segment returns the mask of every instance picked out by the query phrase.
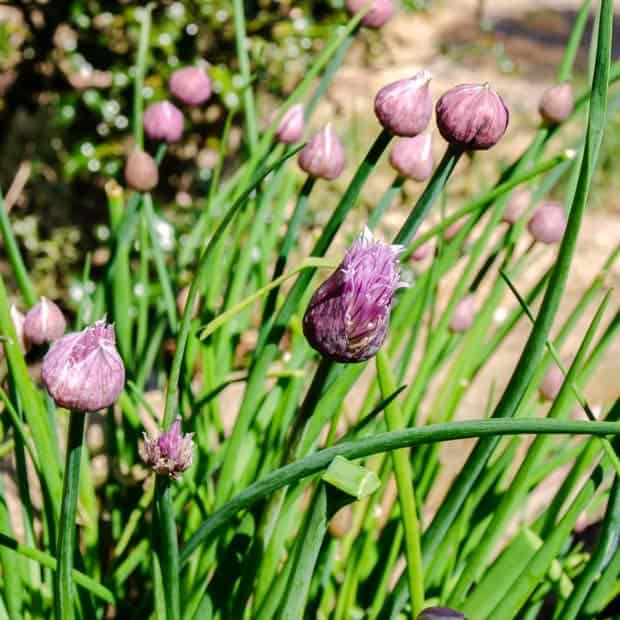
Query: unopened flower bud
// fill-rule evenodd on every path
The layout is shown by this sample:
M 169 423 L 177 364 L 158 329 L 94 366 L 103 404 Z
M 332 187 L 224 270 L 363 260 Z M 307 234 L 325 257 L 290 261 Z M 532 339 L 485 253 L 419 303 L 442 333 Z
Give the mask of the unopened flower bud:
M 417 620 L 467 620 L 463 613 L 450 608 L 436 606 L 438 607 L 430 607 L 425 609 L 417 616 Z
M 303 136 L 305 126 L 304 115 L 304 109 L 302 104 L 296 104 L 289 109 L 284 115 L 281 120 L 276 131 L 276 138 L 278 142 L 285 144 L 293 144 L 300 141 Z
M 488 85 L 462 84 L 451 89 L 441 96 L 436 105 L 437 126 L 444 139 L 454 147 L 461 150 L 483 150 L 488 149 L 496 144 L 504 134 L 507 128 L 509 119 L 509 113 L 501 96 Z
M 510 196 L 502 217 L 503 221 L 513 226 L 525 213 L 530 204 L 532 197 L 531 192 L 526 189 L 516 189 Z
M 19 311 L 15 305 L 11 305 L 10 309 L 10 313 L 19 346 L 22 352 L 26 353 L 30 348 L 30 342 L 26 338 L 24 332 L 25 315 Z
M 375 239 L 369 229 L 365 230 L 349 249 L 339 267 L 317 290 L 311 299 L 303 319 L 303 331 L 311 346 L 330 360 L 353 363 L 365 361 L 375 355 L 385 340 L 394 296 L 397 289 L 406 285 L 400 279 L 399 262 L 398 257 L 403 250 L 402 246 L 385 244 Z
M 415 249 L 411 256 L 411 260 L 418 262 L 423 260 L 427 258 L 432 252 L 433 248 L 433 244 L 430 239 Z
M 468 295 L 458 302 L 451 320 L 449 324 L 449 329 L 455 333 L 461 333 L 466 331 L 470 328 L 474 321 L 476 310 L 475 300 L 472 295 Z
M 210 98 L 212 91 L 211 82 L 205 71 L 198 67 L 190 66 L 175 70 L 170 77 L 169 84 L 169 88 L 172 95 L 179 101 L 190 106 L 195 106 L 203 104 Z
M 462 229 L 467 221 L 464 217 L 453 222 L 444 229 L 443 235 L 445 240 L 449 242 L 453 240 Z
M 343 171 L 346 163 L 345 158 L 344 148 L 338 136 L 329 122 L 323 129 L 313 136 L 300 152 L 298 159 L 299 167 L 310 176 L 332 180 L 338 177 Z
M 42 297 L 40 301 L 36 304 L 27 312 L 24 323 L 24 335 L 27 341 L 36 345 L 53 342 L 63 336 L 66 328 L 66 321 L 61 310 L 54 302 Z
M 370 8 L 361 20 L 361 24 L 367 27 L 376 29 L 382 27 L 394 14 L 396 9 L 393 0 L 373 0 L 371 5 L 370 0 L 346 0 L 345 4 L 348 11 L 352 16 L 356 14 L 367 7 L 370 3 Z
M 573 110 L 574 103 L 572 86 L 568 81 L 548 88 L 542 95 L 539 104 L 539 111 L 543 119 L 550 124 L 557 124 L 562 122 L 568 118 Z
M 116 402 L 124 386 L 125 372 L 123 362 L 116 348 L 114 328 L 103 321 L 97 321 L 94 325 L 81 331 L 67 334 L 55 342 L 44 357 L 41 374 L 44 385 L 58 406 L 79 411 L 92 412 L 111 406 Z
M 144 432 L 144 444 L 139 448 L 140 455 L 144 462 L 158 474 L 167 476 L 173 479 L 177 479 L 192 465 L 194 444 L 192 438 L 194 433 L 181 433 L 181 418 L 177 417 L 167 432 L 162 432 L 156 437 L 151 438 Z
M 432 145 L 432 139 L 430 134 L 424 134 L 409 138 L 401 138 L 396 142 L 391 151 L 389 159 L 391 165 L 401 176 L 420 182 L 427 180 L 431 175 L 433 170 Z
M 157 185 L 159 178 L 157 165 L 154 159 L 147 153 L 140 149 L 135 149 L 129 155 L 126 161 L 124 172 L 126 182 L 129 187 L 140 192 L 149 192 Z
M 158 141 L 163 141 L 169 143 L 177 142 L 182 136 L 184 125 L 184 118 L 182 113 L 175 105 L 168 101 L 161 101 L 149 105 L 146 109 L 143 116 L 143 124 L 145 133 L 151 140 Z
M 432 115 L 432 101 L 429 86 L 431 75 L 429 71 L 422 71 L 411 78 L 397 81 L 387 85 L 380 89 L 375 98 L 374 107 L 376 116 L 383 127 L 394 135 L 405 137 L 413 137 L 421 133 L 426 129 Z
M 330 520 L 328 528 L 331 535 L 335 538 L 342 538 L 349 532 L 352 526 L 353 516 L 351 507 L 348 505 L 337 511 L 335 515 Z
M 559 367 L 554 362 L 549 368 L 542 381 L 539 387 L 540 394 L 543 399 L 552 401 L 557 397 L 564 381 L 564 375 Z
M 551 244 L 559 242 L 563 238 L 567 223 L 565 211 L 560 203 L 554 202 L 545 202 L 539 207 L 535 211 L 528 223 L 528 229 L 530 233 L 536 241 L 547 244 Z

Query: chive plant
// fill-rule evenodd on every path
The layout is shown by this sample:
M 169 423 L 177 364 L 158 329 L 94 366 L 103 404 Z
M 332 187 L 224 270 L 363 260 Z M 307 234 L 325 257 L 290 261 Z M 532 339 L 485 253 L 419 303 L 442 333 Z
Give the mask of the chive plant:
M 245 3 L 234 0 L 232 25 L 242 86 L 243 114 L 229 113 L 223 128 L 218 159 L 206 196 L 197 198 L 192 227 L 168 225 L 158 189 L 167 150 L 182 137 L 186 109 L 205 105 L 214 94 L 210 75 L 197 65 L 172 72 L 168 100 L 143 105 L 144 82 L 159 70 L 149 52 L 152 5 L 142 10 L 134 79 L 133 143 L 128 150 L 123 184 L 109 178 L 105 186 L 109 219 L 109 260 L 99 274 L 86 256 L 82 277 L 84 293 L 72 327 L 58 305 L 37 295 L 13 232 L 11 216 L 0 201 L 0 228 L 10 272 L 0 276 L 0 330 L 3 352 L 1 456 L 14 458 L 20 514 L 9 514 L 8 488 L 0 484 L 0 618 L 122 618 L 138 614 L 159 620 L 345 618 L 489 619 L 534 618 L 611 618 L 620 572 L 617 538 L 620 519 L 620 399 L 592 406 L 584 390 L 617 338 L 620 327 L 617 294 L 605 289 L 605 276 L 616 266 L 620 245 L 610 249 L 591 283 L 560 323 L 558 314 L 571 269 L 608 115 L 619 108 L 620 65 L 611 62 L 613 2 L 601 0 L 591 44 L 592 78 L 584 92 L 576 92 L 570 77 L 591 4 L 585 0 L 576 18 L 557 77 L 540 101 L 541 122 L 523 153 L 504 166 L 492 183 L 457 204 L 449 188 L 464 156 L 490 158 L 509 125 L 509 109 L 489 83 L 454 85 L 435 103 L 438 132 L 448 145 L 436 167 L 431 159 L 432 77 L 426 70 L 380 89 L 373 106 L 381 127 L 364 155 L 349 153 L 331 124 L 312 134 L 314 109 L 336 76 L 354 39 L 367 27 L 380 28 L 396 12 L 392 2 L 346 2 L 351 19 L 326 42 L 311 68 L 265 128 L 258 122 L 260 78 L 247 47 Z M 352 216 L 390 145 L 396 176 L 369 214 L 368 225 L 342 257 L 339 250 L 355 233 Z M 407 177 L 424 186 L 392 240 L 382 240 L 386 216 L 403 194 Z M 515 330 L 528 333 L 506 386 L 493 379 L 494 357 Z M 474 385 L 488 401 L 470 420 L 462 420 L 462 404 Z M 244 154 L 233 163 L 227 157 L 231 125 L 243 125 Z M 451 472 L 441 457 L 444 443 L 464 452 L 459 470 Z M 98 420 L 105 429 L 103 447 L 84 442 L 84 429 Z M 584 517 L 598 524 L 595 546 L 584 544 L 580 531 Z M 320 194 L 346 170 L 350 181 L 327 200 Z M 565 341 L 585 321 L 588 325 L 571 357 Z M 326 216 L 320 230 L 309 230 L 308 216 L 319 211 Z M 93 465 L 103 457 L 108 468 L 95 480 Z M 553 189 L 562 201 L 546 200 Z

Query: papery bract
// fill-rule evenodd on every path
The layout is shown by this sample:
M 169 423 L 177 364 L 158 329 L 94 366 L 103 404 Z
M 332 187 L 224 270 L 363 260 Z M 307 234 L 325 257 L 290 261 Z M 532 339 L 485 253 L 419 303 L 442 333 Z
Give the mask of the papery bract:
M 175 105 L 168 101 L 161 101 L 149 105 L 144 112 L 143 119 L 143 124 L 145 133 L 151 140 L 172 143 L 179 141 L 182 136 L 184 125 L 184 119 L 183 114 Z
M 189 66 L 177 70 L 172 73 L 169 82 L 169 88 L 172 95 L 179 101 L 187 105 L 192 106 L 203 104 L 210 98 L 212 91 L 211 82 L 208 76 L 204 70 L 198 67 Z
M 455 148 L 462 150 L 484 150 L 490 148 L 496 144 L 504 134 L 507 128 L 509 119 L 509 112 L 501 96 L 497 93 L 487 84 L 462 84 L 451 89 L 442 95 L 436 105 L 436 117 L 438 129 L 445 140 Z
M 42 296 L 40 301 L 36 304 L 27 312 L 23 326 L 24 336 L 27 341 L 33 344 L 38 345 L 55 341 L 64 334 L 66 327 L 66 321 L 62 312 L 58 306 L 53 302 Z
M 311 176 L 331 180 L 335 179 L 343 172 L 346 162 L 345 157 L 344 148 L 338 136 L 329 122 L 323 129 L 313 136 L 300 152 L 298 158 L 298 162 L 301 169 Z
M 41 373 L 43 383 L 58 406 L 79 411 L 92 412 L 108 407 L 115 403 L 124 387 L 125 377 L 125 370 L 123 362 L 116 348 L 114 328 L 103 321 L 97 321 L 94 325 L 80 332 L 69 333 L 55 342 L 44 357 Z
M 311 346 L 329 359 L 339 362 L 362 362 L 375 355 L 385 340 L 394 295 L 397 289 L 406 285 L 400 280 L 399 257 L 403 247 L 385 244 L 375 239 L 367 228 L 348 250 L 340 266 L 317 290 L 311 299 L 303 319 L 303 331 Z
M 432 115 L 432 102 L 429 85 L 432 75 L 427 71 L 421 71 L 411 78 L 400 80 L 385 86 L 379 90 L 375 98 L 374 107 L 375 113 L 382 126 L 388 131 L 395 135 L 403 137 L 413 137 L 421 133 L 426 129 Z
M 293 144 L 300 141 L 303 136 L 305 126 L 304 115 L 304 109 L 302 104 L 296 104 L 291 107 L 284 115 L 281 119 L 275 134 L 278 142 L 285 144 Z
M 194 444 L 192 439 L 193 433 L 181 433 L 181 418 L 177 417 L 167 432 L 162 432 L 156 437 L 150 437 L 144 432 L 144 444 L 139 448 L 141 459 L 159 475 L 165 475 L 173 479 L 178 479 L 182 473 L 192 465 Z

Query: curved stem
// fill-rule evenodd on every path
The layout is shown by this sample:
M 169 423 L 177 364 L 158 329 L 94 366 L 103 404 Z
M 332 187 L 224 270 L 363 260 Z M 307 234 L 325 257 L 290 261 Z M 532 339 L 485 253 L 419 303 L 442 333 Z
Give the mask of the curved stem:
M 82 447 L 86 414 L 79 411 L 72 411 L 70 415 L 67 444 L 66 459 L 59 529 L 57 570 L 54 577 L 54 588 L 55 592 L 54 603 L 55 615 L 57 620 L 70 620 L 74 619 L 73 560 L 76 541 L 76 517 Z

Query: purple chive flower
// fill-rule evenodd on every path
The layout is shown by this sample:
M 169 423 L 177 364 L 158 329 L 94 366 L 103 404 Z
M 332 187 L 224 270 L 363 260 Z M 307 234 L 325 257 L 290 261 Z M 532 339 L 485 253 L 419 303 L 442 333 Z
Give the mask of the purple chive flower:
M 468 295 L 460 300 L 456 306 L 455 310 L 449 325 L 449 329 L 454 333 L 461 333 L 467 331 L 473 323 L 475 317 L 476 311 L 475 299 L 472 295 Z
M 79 411 L 90 412 L 101 410 L 114 404 L 123 388 L 125 380 L 125 368 L 115 345 L 114 327 L 98 320 L 94 325 L 79 332 L 69 333 L 55 342 L 44 357 L 41 374 L 44 385 L 58 406 Z
M 335 361 L 352 363 L 365 361 L 375 355 L 385 340 L 394 294 L 397 289 L 407 285 L 400 280 L 399 258 L 403 246 L 385 244 L 375 239 L 369 229 L 365 230 L 349 249 L 339 267 L 317 290 L 311 299 L 303 319 L 303 331 L 311 346 L 328 358 Z
M 184 126 L 184 118 L 182 113 L 175 105 L 168 101 L 161 101 L 149 105 L 146 109 L 143 115 L 143 124 L 145 133 L 151 140 L 171 143 L 179 141 L 182 135 Z
M 391 151 L 389 159 L 391 166 L 402 176 L 420 182 L 427 180 L 431 175 L 433 170 L 432 145 L 432 138 L 430 134 L 424 134 L 409 138 L 400 138 L 395 144 Z
M 397 81 L 387 85 L 379 90 L 375 98 L 374 107 L 376 116 L 383 127 L 394 135 L 404 137 L 413 137 L 421 133 L 426 129 L 432 115 L 432 101 L 429 89 L 429 83 L 432 77 L 429 71 L 421 71 L 411 78 Z
M 343 172 L 346 162 L 345 157 L 344 148 L 338 136 L 329 122 L 323 129 L 313 136 L 300 152 L 298 159 L 298 163 L 301 169 L 306 172 L 309 176 L 331 180 L 337 178 Z
M 558 202 L 547 201 L 543 203 L 534 213 L 527 224 L 527 228 L 535 241 L 548 244 L 556 243 L 561 240 L 566 229 L 566 214 L 562 205 Z
M 134 149 L 127 158 L 124 170 L 125 179 L 129 187 L 140 192 L 146 192 L 150 191 L 157 185 L 159 178 L 157 165 L 154 159 L 147 153 L 140 149 Z
M 507 129 L 509 118 L 509 113 L 501 96 L 497 93 L 487 84 L 480 85 L 474 84 L 462 84 L 447 91 L 438 101 L 436 105 L 436 116 L 438 129 L 446 141 L 456 148 L 463 150 L 485 150 L 490 148 L 498 142 Z
M 555 363 L 550 366 L 539 387 L 539 393 L 543 399 L 551 401 L 555 399 L 559 393 L 564 381 L 564 375 L 559 367 Z
M 144 445 L 140 447 L 140 455 L 144 462 L 160 475 L 165 475 L 173 479 L 178 479 L 182 473 L 191 466 L 193 459 L 193 433 L 181 433 L 181 418 L 177 417 L 167 432 L 161 432 L 158 437 L 151 438 L 144 432 Z
M 375 0 L 371 3 L 367 0 L 346 0 L 345 3 L 347 10 L 352 16 L 364 9 L 370 4 L 370 8 L 361 20 L 361 24 L 367 27 L 377 29 L 383 26 L 395 13 L 396 9 L 393 0 Z
M 172 73 L 169 82 L 169 88 L 172 95 L 179 101 L 190 106 L 195 106 L 203 104 L 210 98 L 212 91 L 211 82 L 208 76 L 204 70 L 198 67 L 193 66 L 189 66 L 177 70 Z
M 53 342 L 59 338 L 64 334 L 66 327 L 66 321 L 62 312 L 58 306 L 53 302 L 42 296 L 40 301 L 36 304 L 27 312 L 23 326 L 24 336 L 28 342 L 37 345 Z
M 554 124 L 561 123 L 569 117 L 573 110 L 574 102 L 572 86 L 568 81 L 551 87 L 544 92 L 539 103 L 539 111 L 542 117 L 547 123 Z
M 512 193 L 502 216 L 503 221 L 513 226 L 525 213 L 530 204 L 532 197 L 531 192 L 526 189 L 517 189 Z
M 463 613 L 450 608 L 437 606 L 435 607 L 430 607 L 425 609 L 417 616 L 417 620 L 467 620 Z
M 304 113 L 304 109 L 302 104 L 297 104 L 289 108 L 282 118 L 279 124 L 275 135 L 278 142 L 285 144 L 293 144 L 300 141 L 303 135 L 305 126 Z

